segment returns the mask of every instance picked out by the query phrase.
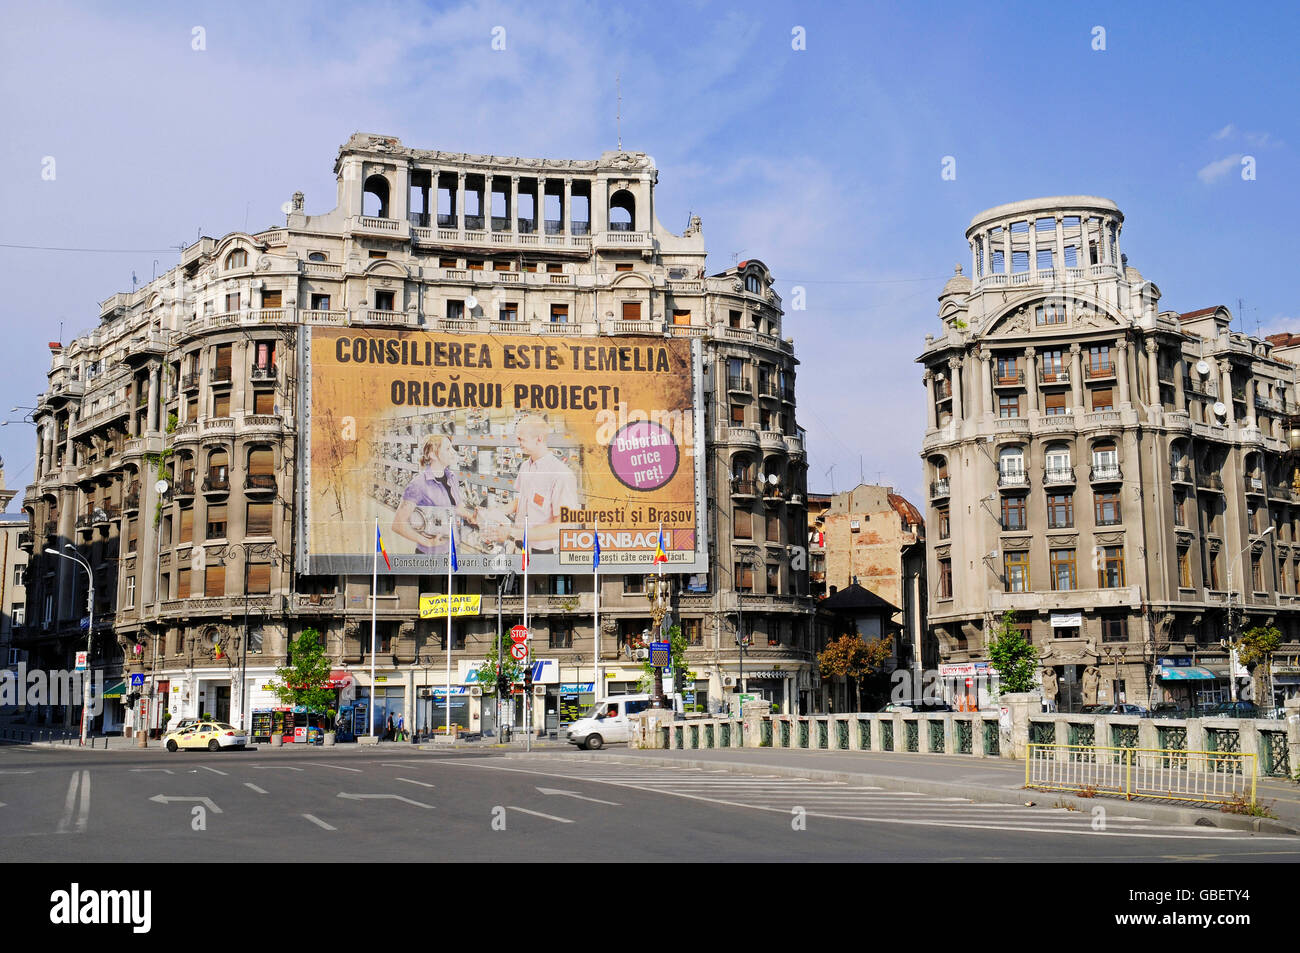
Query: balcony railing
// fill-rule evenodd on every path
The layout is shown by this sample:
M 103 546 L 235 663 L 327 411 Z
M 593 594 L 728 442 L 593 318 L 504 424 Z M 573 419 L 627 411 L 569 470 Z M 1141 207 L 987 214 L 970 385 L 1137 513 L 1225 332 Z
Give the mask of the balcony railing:
M 229 491 L 230 485 L 228 473 L 212 473 L 205 477 L 202 483 L 202 489 L 204 492 L 217 491 Z
M 1171 482 L 1190 483 L 1192 482 L 1190 470 L 1188 466 L 1176 464 L 1171 464 L 1170 468 Z
M 1117 464 L 1094 464 L 1090 470 L 1090 480 L 1093 482 L 1108 482 L 1121 480 L 1122 476 L 1121 467 Z
M 1043 481 L 1044 485 L 1056 485 L 1073 484 L 1075 481 L 1075 472 L 1073 467 L 1045 468 Z
M 277 481 L 274 474 L 247 474 L 245 481 L 245 489 L 250 490 L 271 490 L 273 491 L 277 489 Z
M 996 386 L 1023 386 L 1025 378 L 1023 370 L 1016 370 L 1014 371 L 998 371 L 996 375 L 995 382 Z
M 193 495 L 195 492 L 195 476 L 193 472 L 189 472 L 182 475 L 175 487 L 175 492 L 179 495 Z
M 733 478 L 731 482 L 731 492 L 733 496 L 755 496 L 757 492 L 757 486 L 755 481 L 750 479 L 737 478 Z
M 1223 491 L 1223 482 L 1221 476 L 1216 473 L 1198 473 L 1196 480 L 1197 487 L 1218 491 Z
M 1116 373 L 1116 367 L 1113 365 L 1106 364 L 1104 365 L 1090 365 L 1084 368 L 1085 377 L 1090 380 L 1095 379 L 1101 379 L 1114 377 Z
M 1029 486 L 1029 476 L 1027 472 L 1023 471 L 1006 471 L 1004 472 L 999 472 L 998 483 L 998 487 L 1025 487 Z
M 1265 492 L 1265 487 L 1263 479 L 1259 477 L 1250 475 L 1246 475 L 1244 478 L 1245 491 L 1248 493 L 1261 494 Z
M 947 478 L 942 478 L 934 481 L 930 485 L 930 495 L 931 499 L 947 498 L 950 494 L 950 480 Z
M 752 393 L 751 382 L 743 376 L 737 375 L 728 375 L 727 384 L 729 392 L 747 393 Z
M 1057 371 L 1040 371 L 1039 378 L 1039 382 L 1045 384 L 1066 384 L 1070 383 L 1070 373 L 1067 369 Z

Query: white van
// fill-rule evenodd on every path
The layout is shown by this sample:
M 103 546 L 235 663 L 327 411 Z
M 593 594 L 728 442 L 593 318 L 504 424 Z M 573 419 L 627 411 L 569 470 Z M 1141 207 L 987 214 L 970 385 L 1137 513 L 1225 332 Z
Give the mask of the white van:
M 568 732 L 568 742 L 589 750 L 599 749 L 609 743 L 627 743 L 631 736 L 631 724 L 628 717 L 651 707 L 652 694 L 629 694 L 604 698 L 596 702 L 584 717 L 570 725 Z M 666 694 L 666 699 L 674 712 L 681 713 L 683 709 L 682 699 L 679 694 Z

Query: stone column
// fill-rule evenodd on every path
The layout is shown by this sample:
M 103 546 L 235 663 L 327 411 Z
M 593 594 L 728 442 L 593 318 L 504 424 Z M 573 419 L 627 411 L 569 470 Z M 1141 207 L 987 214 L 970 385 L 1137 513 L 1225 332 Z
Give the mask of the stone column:
M 1064 251 L 1063 222 L 1063 216 L 1060 212 L 1055 215 L 1055 245 L 1057 260 L 1057 269 L 1063 271 L 1066 266 Z
M 1255 404 L 1256 388 L 1256 381 L 1253 376 L 1247 379 L 1246 388 L 1246 407 L 1247 425 L 1251 428 L 1257 427 L 1257 413 Z
M 571 210 L 572 188 L 572 178 L 567 176 L 564 180 L 562 218 L 563 224 L 562 228 L 565 236 L 571 235 Z M 635 220 L 632 227 L 635 229 Z
M 1148 404 L 1155 406 L 1161 404 L 1160 394 L 1158 352 L 1158 343 L 1153 340 L 1147 340 L 1144 345 L 1147 357 L 1148 399 Z
M 518 205 L 519 183 L 520 177 L 517 175 L 512 175 L 510 181 L 511 182 L 510 189 L 508 215 L 508 230 L 512 235 L 517 236 L 518 232 Z
M 1183 412 L 1187 412 L 1187 406 L 1185 389 L 1184 385 L 1185 363 L 1180 356 L 1173 366 L 1173 373 L 1175 393 L 1175 405 L 1176 409 Z
M 1036 226 L 1037 218 L 1029 222 L 1028 235 L 1028 241 L 1029 273 L 1036 278 L 1037 276 L 1037 231 Z
M 152 433 L 159 431 L 160 408 L 161 404 L 160 381 L 160 368 L 155 365 L 150 368 L 149 381 L 149 389 L 147 423 L 147 431 Z
M 1071 345 L 1069 350 L 1071 363 L 1071 390 L 1074 412 L 1076 416 L 1084 412 L 1083 399 L 1081 348 L 1077 343 Z
M 927 394 L 927 430 L 933 430 L 937 428 L 937 409 L 933 375 L 932 371 L 928 369 L 923 374 L 924 382 Z
M 991 402 L 993 390 L 991 376 L 991 352 L 982 348 L 978 355 L 981 365 L 977 378 L 977 386 L 979 390 L 981 414 L 986 415 L 991 413 Z
M 971 271 L 974 281 L 978 281 L 981 276 L 980 273 L 977 251 L 978 243 L 978 237 L 971 242 Z
M 1004 273 L 1009 277 L 1012 271 L 1012 241 L 1010 229 L 1010 222 L 1004 222 L 1003 227 Z
M 1130 403 L 1130 389 L 1128 360 L 1127 356 L 1129 347 L 1128 340 L 1120 340 L 1116 346 L 1118 361 L 1117 373 L 1119 393 L 1119 403 L 1124 404 Z
M 457 227 L 463 239 L 466 228 L 465 215 L 466 204 L 465 199 L 466 175 L 464 171 L 457 171 L 457 186 L 455 208 L 455 212 L 457 219 Z
M 1231 374 L 1231 362 L 1225 359 L 1220 361 L 1220 377 L 1219 400 L 1225 405 L 1225 422 L 1231 425 L 1234 421 L 1234 411 L 1232 395 Z
M 960 423 L 964 417 L 963 408 L 961 380 L 959 374 L 962 363 L 959 358 L 950 358 L 948 362 L 952 392 L 953 422 Z
M 1025 370 L 1028 401 L 1027 416 L 1037 416 L 1040 410 L 1038 392 L 1036 358 L 1036 348 L 1031 346 L 1025 349 Z

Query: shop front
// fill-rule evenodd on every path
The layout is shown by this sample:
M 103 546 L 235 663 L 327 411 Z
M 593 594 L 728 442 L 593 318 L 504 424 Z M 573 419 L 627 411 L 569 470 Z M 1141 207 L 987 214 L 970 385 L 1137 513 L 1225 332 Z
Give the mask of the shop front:
M 1159 658 L 1156 676 L 1161 701 L 1170 702 L 1186 709 L 1216 704 L 1221 701 L 1225 690 L 1218 675 L 1205 666 L 1193 665 L 1190 657 Z

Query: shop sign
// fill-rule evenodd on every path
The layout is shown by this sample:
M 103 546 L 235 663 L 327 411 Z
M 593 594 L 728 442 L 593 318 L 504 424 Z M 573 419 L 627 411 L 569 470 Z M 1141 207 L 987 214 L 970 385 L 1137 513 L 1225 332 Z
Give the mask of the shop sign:
M 1082 613 L 1080 611 L 1069 613 L 1052 613 L 1050 617 L 1050 624 L 1052 628 L 1080 628 L 1082 625 Z
M 448 613 L 447 607 L 449 598 L 447 595 L 421 594 L 419 598 L 420 619 L 446 618 Z M 481 594 L 452 594 L 451 598 L 451 613 L 452 617 L 479 616 L 481 609 Z

